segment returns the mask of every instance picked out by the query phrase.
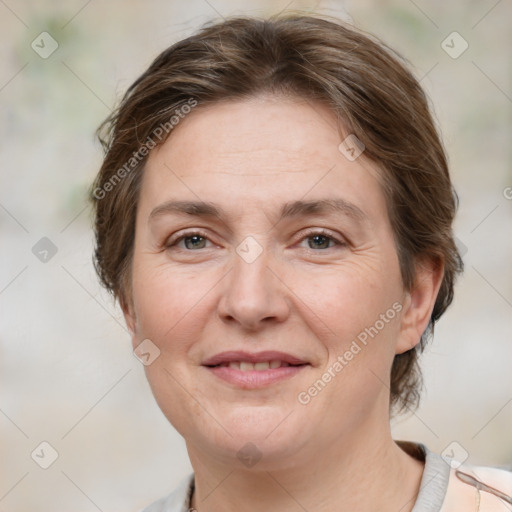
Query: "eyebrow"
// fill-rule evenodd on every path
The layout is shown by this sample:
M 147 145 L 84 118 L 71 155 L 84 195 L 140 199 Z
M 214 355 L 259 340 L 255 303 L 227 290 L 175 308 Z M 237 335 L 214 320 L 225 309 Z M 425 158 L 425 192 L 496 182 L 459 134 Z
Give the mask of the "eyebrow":
M 334 198 L 308 201 L 300 200 L 285 203 L 282 207 L 280 212 L 278 221 L 289 218 L 293 218 L 311 215 L 321 215 L 337 213 L 342 214 L 360 222 L 366 222 L 368 219 L 367 215 L 359 207 L 352 203 L 340 198 Z M 226 219 L 226 213 L 222 208 L 214 203 L 199 201 L 180 201 L 170 200 L 154 208 L 149 215 L 148 222 L 163 215 L 172 214 L 188 215 L 207 218 L 210 217 L 216 217 L 222 220 Z

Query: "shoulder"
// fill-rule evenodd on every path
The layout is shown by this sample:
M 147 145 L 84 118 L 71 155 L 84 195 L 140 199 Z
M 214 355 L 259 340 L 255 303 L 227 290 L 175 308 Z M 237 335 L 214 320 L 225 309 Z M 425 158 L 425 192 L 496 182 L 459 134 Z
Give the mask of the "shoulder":
M 478 512 L 512 512 L 512 472 L 502 469 L 480 466 L 463 465 L 455 469 L 451 469 L 446 495 L 441 512 Z
M 144 509 L 142 512 L 189 512 L 189 506 L 191 491 L 193 487 L 194 475 L 190 474 L 180 482 L 180 483 L 172 493 L 156 501 Z

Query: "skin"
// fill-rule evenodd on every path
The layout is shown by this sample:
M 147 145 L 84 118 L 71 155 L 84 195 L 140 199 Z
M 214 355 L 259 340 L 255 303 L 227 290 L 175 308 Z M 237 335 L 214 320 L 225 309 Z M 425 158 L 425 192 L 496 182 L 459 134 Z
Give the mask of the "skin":
M 132 276 L 132 296 L 123 310 L 135 346 L 148 338 L 160 349 L 160 356 L 145 370 L 155 397 L 164 414 L 185 439 L 196 479 L 192 506 L 199 511 L 286 511 L 305 510 L 319 512 L 346 510 L 412 510 L 424 466 L 404 452 L 392 441 L 389 420 L 389 374 L 394 355 L 415 347 L 427 325 L 442 278 L 442 268 L 425 262 L 418 266 L 416 283 L 410 292 L 403 289 L 394 239 L 376 166 L 362 156 L 351 162 L 337 149 L 342 140 L 333 115 L 324 105 L 291 98 L 261 96 L 247 100 L 227 101 L 193 110 L 173 131 L 166 143 L 151 152 L 145 170 L 138 207 Z M 225 350 L 281 350 L 305 360 L 310 364 L 291 378 L 261 389 L 244 389 L 221 380 L 200 364 L 207 358 Z M 348 349 L 359 333 L 371 326 L 398 301 L 402 310 L 380 330 L 306 406 L 298 402 L 297 395 L 310 387 Z M 277 220 L 281 206 L 288 201 L 341 198 L 363 211 L 366 220 L 359 221 L 342 212 Z M 152 210 L 170 200 L 212 201 L 225 211 L 225 217 L 204 218 L 193 215 L 163 214 L 150 219 Z M 259 258 L 248 264 L 235 250 L 247 236 L 252 236 L 262 248 Z M 253 467 L 246 467 L 236 455 L 250 441 L 262 457 Z M 204 238 L 175 241 L 185 233 L 192 237 L 199 230 Z M 324 228 L 329 238 L 316 238 L 309 232 Z

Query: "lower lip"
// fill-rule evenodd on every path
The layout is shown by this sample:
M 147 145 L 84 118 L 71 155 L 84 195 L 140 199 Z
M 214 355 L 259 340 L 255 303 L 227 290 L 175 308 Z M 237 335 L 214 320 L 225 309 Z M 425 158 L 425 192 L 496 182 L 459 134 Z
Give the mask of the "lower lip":
M 240 388 L 247 389 L 261 388 L 284 380 L 293 377 L 306 368 L 309 365 L 302 365 L 298 366 L 290 366 L 264 370 L 252 370 L 244 371 L 231 368 L 227 366 L 215 367 L 205 367 L 217 377 Z

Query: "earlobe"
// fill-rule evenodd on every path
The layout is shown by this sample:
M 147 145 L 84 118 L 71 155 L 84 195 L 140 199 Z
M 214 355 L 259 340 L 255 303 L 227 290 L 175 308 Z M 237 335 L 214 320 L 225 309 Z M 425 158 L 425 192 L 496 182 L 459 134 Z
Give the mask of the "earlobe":
M 431 316 L 443 278 L 444 272 L 444 265 L 442 260 L 434 260 L 430 259 L 417 262 L 415 270 L 415 281 L 410 291 L 405 292 L 404 306 L 401 321 L 401 328 L 395 351 L 396 354 L 403 353 L 415 347 L 419 342 L 430 321 Z
M 132 301 L 128 302 L 121 298 L 120 300 L 120 304 L 126 324 L 128 328 L 132 340 L 134 340 L 136 332 L 136 318 L 134 309 Z

